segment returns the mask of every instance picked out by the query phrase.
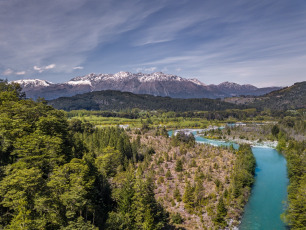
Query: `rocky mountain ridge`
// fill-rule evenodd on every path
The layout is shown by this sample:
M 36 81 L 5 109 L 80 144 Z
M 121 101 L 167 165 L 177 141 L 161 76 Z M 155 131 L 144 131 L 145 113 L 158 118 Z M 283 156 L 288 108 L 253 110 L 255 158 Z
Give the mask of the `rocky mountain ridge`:
M 83 93 L 105 90 L 118 90 L 124 92 L 131 92 L 137 94 L 149 94 L 157 96 L 167 96 L 175 98 L 222 98 L 241 95 L 261 95 L 281 88 L 279 87 L 258 88 L 251 85 L 240 85 L 236 83 L 224 82 L 218 85 L 207 85 L 196 79 L 187 79 L 179 76 L 157 72 L 149 74 L 141 73 L 119 72 L 115 74 L 97 74 L 91 73 L 87 75 L 73 78 L 69 82 L 55 84 L 44 80 L 36 79 L 29 79 L 13 81 L 20 84 L 23 88 L 23 90 L 29 98 L 37 99 L 39 97 L 43 97 L 49 100 L 65 96 L 72 96 Z

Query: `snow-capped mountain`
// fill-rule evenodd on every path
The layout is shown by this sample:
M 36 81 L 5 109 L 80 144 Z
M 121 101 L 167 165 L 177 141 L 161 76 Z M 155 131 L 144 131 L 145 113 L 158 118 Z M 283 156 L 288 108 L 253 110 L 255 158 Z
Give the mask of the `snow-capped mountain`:
M 150 74 L 139 73 L 135 73 L 125 72 L 122 71 L 115 74 L 96 74 L 92 73 L 81 77 L 77 77 L 68 82 L 79 81 L 102 82 L 100 81 L 122 81 L 133 80 L 131 79 L 137 80 L 140 82 L 145 82 L 166 81 L 188 81 L 188 79 L 185 79 L 181 77 L 175 75 L 165 74 L 161 72 L 157 72 Z
M 75 84 L 75 82 L 79 82 L 82 84 L 91 84 L 91 91 L 108 90 L 108 89 L 115 90 L 130 92 L 138 94 L 149 94 L 157 96 L 167 96 L 179 98 L 192 98 L 196 97 L 199 98 L 204 97 L 213 98 L 217 97 L 214 92 L 210 92 L 210 90 L 203 87 L 204 84 L 199 81 L 195 82 L 194 78 L 191 80 L 174 75 L 169 74 L 165 74 L 161 72 L 157 72 L 149 74 L 124 72 L 120 72 L 115 74 L 89 74 L 85 76 L 74 78 L 65 84 Z
M 130 92 L 138 94 L 149 94 L 157 96 L 167 96 L 177 98 L 221 98 L 240 95 L 257 95 L 267 93 L 278 88 L 279 87 L 265 88 L 260 88 L 250 85 L 241 85 L 229 82 L 225 82 L 218 85 L 207 85 L 196 79 L 187 79 L 174 75 L 157 72 L 149 74 L 141 73 L 119 72 L 115 74 L 95 74 L 93 73 L 83 76 L 76 77 L 65 83 L 55 84 L 44 80 L 34 79 L 13 81 L 19 83 L 28 97 L 35 99 L 39 97 L 43 97 L 47 99 L 54 99 L 59 97 L 68 96 L 94 91 L 109 90 L 114 90 Z
M 35 79 L 27 79 L 23 80 L 17 80 L 13 82 L 20 84 L 23 88 L 29 88 L 42 87 L 46 87 L 51 85 L 54 84 L 45 80 Z
M 189 79 L 189 81 L 194 83 L 198 85 L 205 86 L 207 85 L 203 83 L 202 82 L 195 78 L 191 78 L 193 79 Z

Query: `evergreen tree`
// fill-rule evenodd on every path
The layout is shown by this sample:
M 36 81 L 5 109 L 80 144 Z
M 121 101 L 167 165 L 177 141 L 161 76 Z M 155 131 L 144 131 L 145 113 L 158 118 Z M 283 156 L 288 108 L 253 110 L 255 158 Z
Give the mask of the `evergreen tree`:
M 223 228 L 226 227 L 227 223 L 226 224 L 225 218 L 227 214 L 227 210 L 225 206 L 223 201 L 223 197 L 220 197 L 217 207 L 217 212 L 216 216 L 214 220 L 215 223 Z
M 171 179 L 172 175 L 169 169 L 168 169 L 165 175 L 165 176 L 168 180 Z
M 175 185 L 175 189 L 173 193 L 173 197 L 179 202 L 182 200 L 181 197 L 180 191 L 179 190 L 177 184 Z
M 278 126 L 276 125 L 274 125 L 271 130 L 272 135 L 276 137 L 280 131 Z
M 177 159 L 176 161 L 175 170 L 177 172 L 182 172 L 183 170 L 183 163 L 181 159 Z
M 185 187 L 185 189 L 183 197 L 183 201 L 185 205 L 184 205 L 186 209 L 190 212 L 191 212 L 194 206 L 194 188 L 191 186 L 189 181 L 188 181 Z
M 200 179 L 198 179 L 194 190 L 194 196 L 195 204 L 197 205 L 201 205 L 201 203 L 204 197 L 204 190 L 203 181 Z
M 136 179 L 134 186 L 135 193 L 133 199 L 133 206 L 135 222 L 136 227 L 141 229 L 145 229 L 149 230 L 150 229 L 154 230 L 155 229 L 159 229 L 163 228 L 166 222 L 166 217 L 164 212 L 160 206 L 156 201 L 154 197 L 154 184 L 150 178 L 143 180 L 141 175 L 137 174 Z
M 107 177 L 112 177 L 116 175 L 117 169 L 123 160 L 122 158 L 123 158 L 122 154 L 117 150 L 111 147 L 105 147 L 107 148 L 103 149 L 102 154 L 95 159 L 95 164 L 98 169 L 103 175 Z

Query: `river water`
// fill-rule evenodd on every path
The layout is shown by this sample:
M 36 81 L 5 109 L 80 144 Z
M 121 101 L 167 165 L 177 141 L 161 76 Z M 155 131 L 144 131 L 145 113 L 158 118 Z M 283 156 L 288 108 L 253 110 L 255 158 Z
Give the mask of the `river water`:
M 287 188 L 289 181 L 287 175 L 286 159 L 274 149 L 267 147 L 256 147 L 252 147 L 252 151 L 256 159 L 255 183 L 252 188 L 251 195 L 247 204 L 246 205 L 239 229 L 244 230 L 279 230 L 286 229 L 286 225 L 281 221 L 280 216 L 285 210 L 285 206 L 284 202 L 287 201 Z M 232 144 L 236 150 L 239 146 L 236 144 L 215 140 L 211 140 L 195 135 L 197 142 L 202 143 L 211 144 L 217 146 L 221 146 L 223 145 L 228 146 Z
M 245 211 L 239 229 L 244 230 L 256 230 L 262 229 L 277 230 L 286 229 L 285 224 L 281 221 L 280 216 L 285 210 L 284 204 L 283 202 L 287 200 L 287 190 L 288 182 L 286 163 L 285 158 L 274 149 L 270 148 L 256 147 L 251 147 L 256 160 L 257 165 L 256 168 L 256 174 L 254 186 L 252 188 L 252 192 L 249 200 L 245 207 Z

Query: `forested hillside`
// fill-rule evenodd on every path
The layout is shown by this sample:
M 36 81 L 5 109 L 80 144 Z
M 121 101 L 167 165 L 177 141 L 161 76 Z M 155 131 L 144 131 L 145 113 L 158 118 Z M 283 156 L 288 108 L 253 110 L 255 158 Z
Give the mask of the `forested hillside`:
M 141 95 L 125 92 L 107 90 L 105 91 L 100 91 L 82 94 L 71 97 L 64 97 L 49 101 L 48 103 L 58 109 L 68 110 L 67 111 L 84 109 L 89 110 L 114 110 L 118 111 L 120 110 L 138 108 L 144 110 L 155 110 L 178 111 L 194 111 L 198 110 L 207 111 L 212 111 L 239 108 L 244 108 L 244 106 L 238 106 L 230 103 L 222 102 L 221 100 L 205 99 L 206 98 L 198 99 L 181 99 L 140 94 Z
M 106 182 L 103 175 L 98 172 L 93 159 L 87 152 L 85 146 L 78 140 L 73 137 L 73 132 L 70 128 L 64 113 L 54 109 L 42 102 L 34 102 L 30 100 L 24 100 L 18 85 L 0 82 L 0 165 L 0 228 L 11 229 L 76 229 L 81 225 L 88 229 L 96 229 L 95 225 L 100 227 L 105 222 L 109 199 Z
M 250 96 L 246 97 L 240 97 L 226 98 L 224 101 L 242 105 L 246 105 L 250 107 L 261 109 L 281 110 L 282 111 L 300 109 L 306 109 L 306 81 L 302 82 L 296 83 L 294 85 L 278 90 L 272 92 L 262 96 L 254 97 Z
M 134 155 L 128 136 L 120 129 L 107 129 L 100 131 L 93 129 L 91 125 L 67 120 L 63 112 L 56 110 L 42 102 L 34 102 L 30 100 L 24 100 L 19 85 L 0 82 L 0 218 L 0 229 L 99 229 L 119 229 L 112 217 L 109 213 L 122 203 L 122 208 L 127 208 L 134 214 L 129 220 L 133 226 L 145 229 L 159 229 L 167 224 L 167 217 L 152 195 L 152 186 L 147 178 L 135 174 L 135 166 L 131 159 Z M 112 197 L 112 190 L 108 179 L 118 171 L 123 172 L 130 175 L 135 183 L 128 184 L 131 190 L 135 188 L 135 194 L 127 194 L 131 200 L 131 206 L 125 206 L 124 196 L 118 200 Z M 83 143 L 89 135 L 98 142 Z M 99 140 L 95 139 L 98 135 Z M 140 186 L 141 190 L 137 190 Z

